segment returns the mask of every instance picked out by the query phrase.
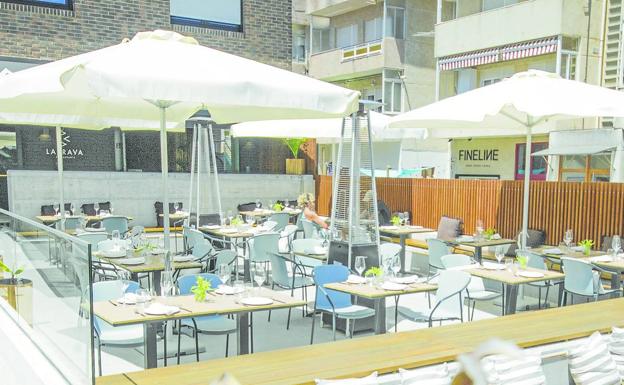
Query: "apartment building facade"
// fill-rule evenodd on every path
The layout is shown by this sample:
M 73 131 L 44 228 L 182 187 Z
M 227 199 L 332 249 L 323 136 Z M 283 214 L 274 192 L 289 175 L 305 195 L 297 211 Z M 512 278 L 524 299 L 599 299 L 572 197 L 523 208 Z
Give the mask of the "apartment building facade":
M 101 1 L 79 0 L 1 0 L 0 5 L 0 70 L 17 71 L 28 67 L 116 44 L 140 31 L 159 29 L 172 30 L 197 39 L 201 44 L 288 70 L 291 70 L 292 14 L 290 0 L 227 0 L 216 2 L 197 0 L 141 0 L 133 1 L 115 0 Z M 69 129 L 65 132 L 74 147 L 81 150 L 82 155 L 65 159 L 66 170 L 114 171 L 132 170 L 154 172 L 160 171 L 158 132 L 123 133 L 112 127 L 101 132 L 84 132 Z M 274 140 L 246 139 L 231 139 L 226 126 L 215 133 L 220 167 L 224 172 L 284 173 L 284 160 L 290 152 L 284 144 Z M 6 174 L 7 168 L 42 170 L 55 170 L 55 159 L 50 150 L 54 148 L 54 134 L 45 128 L 4 126 L 0 134 L 3 140 L 14 141 L 13 146 L 9 146 L 11 157 L 0 160 L 0 174 Z M 191 129 L 185 134 L 169 134 L 169 169 L 173 172 L 188 172 L 190 168 Z M 267 153 L 273 156 L 268 160 Z
M 562 77 L 597 85 L 603 84 L 604 52 L 607 0 L 438 0 L 435 33 L 436 82 L 436 98 L 441 99 L 495 83 L 516 73 L 533 69 L 557 73 Z M 610 181 L 615 149 L 611 142 L 621 142 L 622 130 L 600 130 L 601 122 L 597 119 L 580 119 L 555 123 L 556 133 L 534 137 L 533 152 L 540 151 L 548 155 L 534 157 L 530 168 L 531 178 L 535 180 L 597 181 Z M 524 160 L 525 138 L 499 136 L 486 138 L 454 138 L 451 147 L 451 176 L 456 178 L 523 179 L 525 170 Z M 584 153 L 582 148 L 567 148 L 581 138 L 592 150 Z M 470 153 L 483 153 L 488 151 L 498 153 L 498 157 L 465 157 Z

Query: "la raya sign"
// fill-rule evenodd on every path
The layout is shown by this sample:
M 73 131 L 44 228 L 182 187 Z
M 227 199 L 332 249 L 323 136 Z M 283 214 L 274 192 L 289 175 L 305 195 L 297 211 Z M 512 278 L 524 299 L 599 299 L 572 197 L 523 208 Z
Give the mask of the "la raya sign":
M 62 151 L 63 159 L 75 159 L 84 156 L 84 151 L 80 148 L 67 148 L 68 145 L 70 145 L 71 141 L 70 135 L 63 130 L 61 131 L 62 139 Z M 54 156 L 58 155 L 57 154 L 56 148 L 45 148 L 46 155 Z

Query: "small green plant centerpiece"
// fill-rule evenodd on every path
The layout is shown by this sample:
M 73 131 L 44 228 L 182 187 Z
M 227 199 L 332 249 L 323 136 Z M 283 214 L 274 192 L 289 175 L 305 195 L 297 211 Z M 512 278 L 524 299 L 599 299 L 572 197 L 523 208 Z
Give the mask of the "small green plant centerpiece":
M 373 266 L 374 267 L 371 267 L 366 271 L 364 275 L 369 281 L 371 285 L 378 285 L 380 284 L 382 279 L 383 279 L 383 270 L 381 267 L 377 267 Z
M 491 240 L 492 238 L 496 233 L 496 229 L 492 227 L 489 228 L 483 232 L 484 239 Z
M 302 144 L 303 144 L 308 140 L 304 138 L 286 138 L 288 139 L 283 139 L 283 141 L 289 149 L 293 156 L 293 159 L 286 159 L 286 174 L 292 174 L 301 175 L 305 173 L 305 159 L 299 159 L 298 156 Z
M 273 211 L 277 212 L 281 212 L 284 208 L 284 207 L 281 203 L 277 202 L 272 206 Z
M 3 274 L 0 274 L 0 283 L 6 290 L 6 299 L 10 306 L 14 308 L 19 314 L 20 310 L 18 307 L 18 290 L 32 288 L 32 281 L 27 279 L 22 279 L 18 277 L 24 272 L 24 267 L 14 268 L 12 269 L 3 261 L 3 257 L 0 253 L 0 270 Z M 8 273 L 11 277 L 7 279 L 3 277 L 4 273 Z M 22 296 L 22 300 L 28 297 Z
M 526 254 L 518 252 L 518 253 L 516 257 L 517 260 L 521 269 L 526 269 L 528 262 L 528 257 Z
M 401 219 L 396 215 L 395 215 L 391 217 L 390 222 L 395 226 L 399 226 L 401 223 Z
M 590 255 L 591 249 L 594 245 L 594 244 L 593 240 L 587 239 L 581 241 L 577 244 L 583 248 L 583 253 L 588 256 Z
M 211 284 L 209 280 L 205 280 L 202 276 L 198 276 L 196 281 L 196 285 L 191 288 L 191 291 L 194 295 L 195 300 L 198 302 L 205 302 L 207 292 L 212 291 Z
M 230 223 L 231 226 L 238 226 L 243 224 L 243 223 L 242 219 L 237 216 L 237 217 L 232 218 L 231 222 Z
M 135 247 L 132 252 L 136 255 L 141 255 L 147 252 L 150 252 L 156 249 L 158 247 L 157 246 L 150 243 L 147 243 L 147 244 Z
M 0 260 L 0 270 L 1 270 L 6 273 L 9 273 L 11 277 L 9 280 L 10 283 L 14 284 L 14 285 L 18 283 L 18 279 L 17 277 L 24 272 L 23 266 L 22 268 L 10 269 L 4 262 Z

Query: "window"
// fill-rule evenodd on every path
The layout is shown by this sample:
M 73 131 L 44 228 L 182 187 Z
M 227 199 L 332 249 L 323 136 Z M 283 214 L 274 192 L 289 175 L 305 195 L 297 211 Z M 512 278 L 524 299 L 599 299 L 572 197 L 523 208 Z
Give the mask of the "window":
M 519 2 L 521 0 L 483 0 L 483 11 L 485 11 L 503 7 L 506 6 L 515 4 Z
M 573 155 L 561 156 L 560 161 L 559 180 L 564 181 L 589 182 L 609 182 L 610 178 L 611 160 L 611 153 L 607 154 L 583 155 Z
M 323 52 L 334 48 L 331 43 L 333 40 L 333 29 L 312 29 L 312 53 Z
M 577 52 L 569 51 L 562 50 L 561 55 L 561 69 L 560 76 L 566 79 L 575 80 L 576 76 L 576 66 Z
M 501 79 L 497 78 L 494 78 L 490 79 L 483 79 L 481 82 L 481 86 L 487 86 L 493 84 L 494 84 L 501 81 Z
M 336 44 L 337 48 L 343 48 L 355 45 L 358 43 L 358 28 L 357 24 L 353 24 L 348 26 L 342 27 L 336 29 Z
M 400 78 L 401 74 L 400 71 L 392 70 L 385 70 L 384 77 L 384 97 L 383 101 L 384 105 L 384 112 L 391 113 L 397 113 L 402 111 L 402 82 Z
M 404 39 L 405 33 L 405 8 L 387 6 L 386 25 L 386 36 L 393 37 L 397 39 Z
M 73 0 L 3 0 L 6 2 L 21 4 L 41 6 L 54 8 L 71 9 L 73 8 Z
M 292 57 L 294 62 L 305 62 L 306 56 L 306 41 L 305 30 L 299 29 L 295 29 L 293 32 Z
M 377 17 L 377 18 L 370 20 L 365 21 L 364 27 L 365 37 L 365 42 L 371 42 L 376 40 L 380 40 L 382 37 L 383 22 L 382 17 Z
M 515 180 L 523 180 L 525 176 L 525 155 L 526 143 L 516 143 L 515 166 Z M 531 171 L 530 180 L 546 180 L 547 164 L 545 157 L 531 157 Z M 545 142 L 540 142 L 531 144 L 531 152 L 534 152 L 546 149 L 549 144 Z
M 194 0 L 170 0 L 170 6 L 171 22 L 174 24 L 180 24 L 232 31 L 242 31 L 242 11 L 241 0 L 226 0 L 216 1 Z

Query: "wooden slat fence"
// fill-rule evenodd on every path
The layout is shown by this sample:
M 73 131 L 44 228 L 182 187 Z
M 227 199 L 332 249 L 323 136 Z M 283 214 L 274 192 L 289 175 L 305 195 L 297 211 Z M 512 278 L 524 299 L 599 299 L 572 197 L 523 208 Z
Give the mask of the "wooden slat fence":
M 475 230 L 476 220 L 481 219 L 486 227 L 495 227 L 505 237 L 515 237 L 521 226 L 522 216 L 523 181 L 456 180 L 377 178 L 378 197 L 386 203 L 391 211 L 411 211 L 413 219 L 413 223 L 436 229 L 441 215 L 463 218 L 465 233 L 472 234 Z M 601 236 L 617 234 L 624 235 L 624 184 L 614 183 L 536 182 L 532 182 L 530 192 L 529 227 L 546 231 L 548 244 L 556 244 L 560 242 L 566 229 L 570 228 L 574 231 L 575 241 L 583 239 L 592 239 L 600 246 Z M 331 177 L 320 175 L 317 179 L 317 210 L 322 215 L 329 215 L 331 208 Z

